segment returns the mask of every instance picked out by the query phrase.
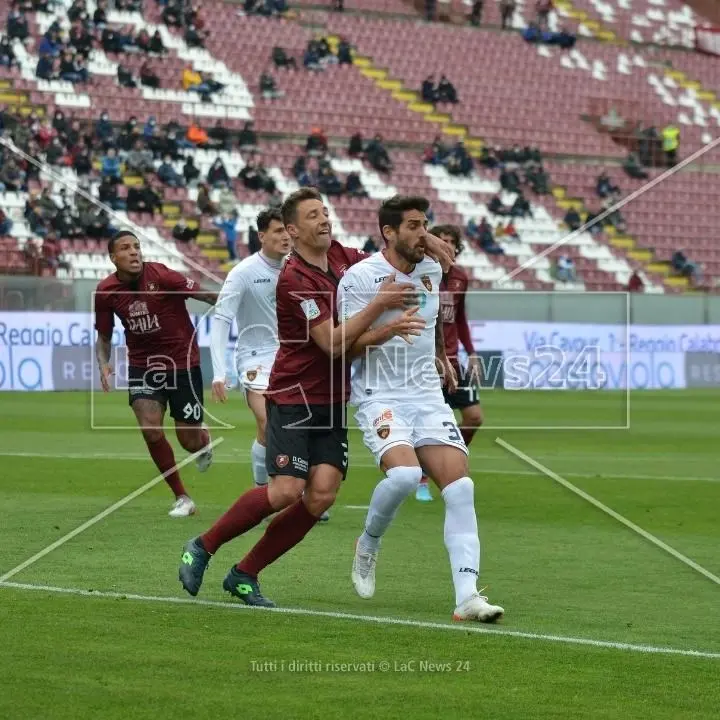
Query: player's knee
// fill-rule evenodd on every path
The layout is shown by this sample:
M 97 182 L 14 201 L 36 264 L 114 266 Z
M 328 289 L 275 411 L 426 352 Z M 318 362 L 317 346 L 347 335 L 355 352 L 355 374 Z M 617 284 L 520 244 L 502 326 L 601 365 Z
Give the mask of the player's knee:
M 410 494 L 415 491 L 422 477 L 422 469 L 418 466 L 398 466 L 389 469 L 386 474 L 387 477 L 399 493 Z
M 337 494 L 337 489 L 329 487 L 319 488 L 310 487 L 306 493 L 305 498 L 305 503 L 309 511 L 313 514 L 318 516 L 330 508 L 334 504 Z
M 142 429 L 143 438 L 148 445 L 156 443 L 160 441 L 164 438 L 164 431 L 160 428 L 156 428 L 146 427 Z
M 176 429 L 176 435 L 181 446 L 189 452 L 196 452 L 202 449 L 207 443 L 207 437 L 203 428 L 198 427 L 197 429 L 193 428 Z
M 289 506 L 296 502 L 302 497 L 305 485 L 305 482 L 301 479 L 288 476 L 279 477 L 275 476 L 269 486 L 268 495 L 268 499 L 273 509 L 278 510 Z

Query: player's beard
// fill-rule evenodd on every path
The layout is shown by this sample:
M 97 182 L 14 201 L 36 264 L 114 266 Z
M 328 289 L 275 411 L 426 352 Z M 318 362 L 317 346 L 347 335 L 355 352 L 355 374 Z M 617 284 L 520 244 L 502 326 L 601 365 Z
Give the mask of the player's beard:
M 399 242 L 396 246 L 396 252 L 405 260 L 409 263 L 414 265 L 422 261 L 425 256 L 425 245 L 420 245 L 413 248 L 409 247 L 406 243 Z

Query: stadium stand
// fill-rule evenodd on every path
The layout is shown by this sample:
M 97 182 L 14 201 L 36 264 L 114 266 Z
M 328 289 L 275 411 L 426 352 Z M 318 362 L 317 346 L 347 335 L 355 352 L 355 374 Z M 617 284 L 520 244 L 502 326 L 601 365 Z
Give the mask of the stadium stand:
M 715 58 L 646 44 L 689 46 L 697 18 L 689 8 L 669 0 L 557 2 L 548 24 L 552 30 L 568 28 L 581 39 L 571 50 L 524 41 L 518 31 L 500 31 L 500 12 L 494 3 L 486 3 L 481 28 L 420 21 L 423 6 L 397 0 L 360 0 L 345 3 L 344 14 L 312 0 L 297 5 L 284 18 L 243 15 L 236 5 L 205 1 L 199 13 L 205 48 L 189 47 L 182 28 L 167 28 L 162 19 L 163 7 L 146 1 L 144 13 L 109 9 L 106 26 L 118 35 L 158 34 L 167 53 L 160 56 L 135 51 L 109 52 L 97 38 L 88 59 L 89 82 L 37 78 L 43 36 L 70 32 L 73 3 L 63 0 L 45 12 L 27 11 L 30 42 L 11 41 L 16 63 L 0 68 L 0 101 L 6 105 L 3 137 L 51 165 L 38 173 L 8 145 L 3 146 L 0 204 L 9 221 L 0 240 L 0 271 L 96 279 L 111 271 L 102 240 L 111 227 L 133 222 L 144 230 L 146 256 L 182 271 L 223 277 L 235 255 L 243 257 L 255 215 L 273 197 L 266 190 L 274 186 L 281 195 L 299 187 L 295 164 L 313 127 L 330 139 L 324 163 L 343 185 L 353 173 L 368 195 L 332 194 L 327 197 L 336 237 L 360 248 L 376 233 L 375 212 L 378 201 L 397 192 L 423 194 L 431 198 L 434 220 L 467 226 L 487 218 L 494 237 L 487 247 L 472 239 L 460 261 L 470 270 L 474 287 L 519 290 L 622 290 L 637 270 L 647 292 L 672 292 L 713 287 L 720 274 L 720 255 L 713 244 L 719 177 L 710 166 L 718 151 L 705 153 L 700 167 L 676 173 L 627 203 L 614 223 L 603 221 L 594 232 L 576 232 L 555 249 L 568 232 L 562 220 L 569 209 L 577 209 L 581 220 L 604 209 L 595 191 L 596 177 L 604 170 L 626 199 L 646 182 L 629 176 L 620 168 L 629 151 L 640 148 L 647 128 L 678 127 L 680 160 L 710 142 L 720 121 Z M 79 226 L 79 197 L 71 191 L 78 183 L 97 198 L 102 175 L 116 172 L 99 137 L 91 138 L 91 174 L 78 173 L 77 150 L 61 130 L 59 155 L 51 162 L 53 135 L 42 123 L 58 110 L 81 123 L 80 134 L 93 135 L 101 113 L 106 110 L 123 163 L 115 206 L 101 227 Z M 487 149 L 502 153 L 513 147 L 539 148 L 549 187 L 542 195 L 523 183 L 530 213 L 511 219 L 518 236 L 500 234 L 509 219 L 487 209 L 495 196 L 506 208 L 514 205 L 518 194 L 501 187 L 501 168 L 488 161 Z M 156 174 L 170 147 L 172 175 L 183 178 L 185 158 L 191 155 L 202 182 L 218 158 L 228 173 L 232 195 L 218 185 L 209 189 L 210 208 L 198 210 L 198 181 L 165 183 Z M 379 135 L 392 163 L 392 172 L 378 171 L 369 155 L 350 157 L 345 150 L 351 136 L 359 132 L 366 142 Z M 427 103 L 419 93 L 424 78 L 448 74 L 459 95 L 459 103 Z M 58 209 L 66 205 L 73 230 L 32 214 L 46 186 Z M 136 196 L 144 181 L 160 196 L 154 214 L 125 208 L 129 193 Z M 332 59 L 317 72 L 302 68 L 308 46 L 324 37 Z M 651 181 L 666 171 L 658 141 L 650 141 L 645 168 Z M 128 166 L 134 139 L 155 152 L 144 173 Z M 671 256 L 680 249 L 703 269 L 691 277 L 670 268 Z M 533 19 L 534 3 L 518 3 L 511 24 L 521 30 Z M 252 119 L 258 137 L 254 148 L 237 147 L 237 134 Z M 468 17 L 472 3 L 449 3 L 440 14 L 456 21 Z M 271 59 L 276 46 L 298 61 L 298 69 L 276 68 Z M 560 258 L 574 261 L 575 281 L 558 280 L 554 268 Z M 160 87 L 141 86 L 138 73 L 148 61 Z M 336 55 L 343 38 L 352 46 L 352 64 L 338 64 Z M 459 171 L 446 161 L 446 153 L 471 158 L 473 167 Z M 172 233 L 181 218 L 190 230 L 190 241 L 175 240 Z M 423 155 L 439 136 L 444 162 Z M 276 93 L 263 92 L 259 81 L 264 72 L 273 77 Z M 187 89 L 187 77 L 201 72 L 204 90 Z M 136 87 L 119 87 L 118 70 L 130 72 Z M 257 177 L 262 189 L 249 189 L 240 172 Z M 529 165 L 509 161 L 522 180 Z M 87 1 L 84 9 L 92 19 L 98 5 Z M 199 135 L 191 143 L 186 133 L 191 124 Z

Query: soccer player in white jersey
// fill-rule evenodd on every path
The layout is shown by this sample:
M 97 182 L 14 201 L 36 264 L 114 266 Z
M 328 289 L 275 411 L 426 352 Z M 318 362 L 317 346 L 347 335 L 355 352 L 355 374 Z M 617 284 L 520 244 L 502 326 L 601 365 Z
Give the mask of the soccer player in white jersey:
M 398 311 L 388 311 L 351 347 L 358 366 L 353 378 L 350 403 L 357 406 L 356 420 L 364 435 L 365 443 L 386 475 L 373 492 L 364 531 L 357 542 L 351 579 L 359 596 L 370 599 L 375 592 L 375 568 L 381 539 L 405 498 L 414 493 L 425 470 L 439 488 L 445 504 L 444 540 L 449 556 L 455 593 L 454 619 L 494 622 L 505 612 L 478 593 L 480 546 L 474 503 L 474 485 L 469 475 L 467 450 L 450 407 L 444 402 L 440 369 L 452 393 L 458 380 L 445 353 L 442 323 L 438 321 L 441 266 L 425 256 L 428 202 L 425 198 L 396 196 L 384 202 L 379 211 L 379 226 L 387 248 L 351 267 L 342 278 L 338 291 L 338 305 L 341 321 L 348 320 L 370 303 L 385 277 L 394 273 L 398 281 L 416 284 L 419 313 L 426 325 L 411 346 L 396 338 L 386 341 L 381 329 Z
M 218 298 L 211 326 L 211 350 L 213 370 L 212 398 L 223 403 L 227 400 L 226 386 L 226 349 L 233 320 L 237 320 L 238 335 L 235 353 L 236 368 L 239 382 L 245 393 L 248 404 L 256 420 L 256 437 L 251 449 L 252 468 L 255 485 L 262 486 L 268 482 L 265 460 L 266 449 L 265 444 L 266 413 L 264 393 L 268 386 L 269 377 L 279 346 L 277 331 L 276 302 L 276 286 L 283 261 L 291 248 L 291 238 L 286 229 L 279 209 L 267 209 L 259 213 L 256 224 L 262 249 L 234 266 L 227 276 Z

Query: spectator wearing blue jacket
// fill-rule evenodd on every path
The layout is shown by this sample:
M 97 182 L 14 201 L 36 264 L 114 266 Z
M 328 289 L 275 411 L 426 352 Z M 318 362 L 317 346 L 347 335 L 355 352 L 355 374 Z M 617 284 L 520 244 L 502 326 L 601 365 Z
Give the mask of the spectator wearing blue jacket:
M 115 148 L 110 147 L 107 152 L 107 155 L 102 158 L 101 167 L 101 173 L 102 177 L 109 177 L 119 181 L 121 177 L 121 164 Z
M 224 233 L 230 262 L 237 260 L 236 244 L 237 240 L 236 215 L 223 215 L 213 221 L 213 224 L 217 227 Z

